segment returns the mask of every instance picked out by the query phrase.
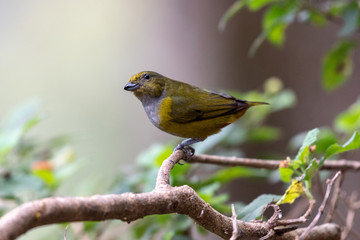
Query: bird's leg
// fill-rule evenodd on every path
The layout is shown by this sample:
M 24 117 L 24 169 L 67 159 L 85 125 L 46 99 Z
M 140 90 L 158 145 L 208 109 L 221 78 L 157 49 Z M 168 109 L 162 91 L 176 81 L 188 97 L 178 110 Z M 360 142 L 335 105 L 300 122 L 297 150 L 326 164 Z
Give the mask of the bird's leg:
M 190 157 L 194 155 L 195 151 L 195 149 L 189 146 L 189 145 L 202 141 L 202 139 L 192 138 L 188 138 L 190 139 L 186 139 L 180 143 L 180 144 L 175 147 L 174 151 L 178 150 L 180 149 L 184 151 L 186 155 L 186 159 L 183 160 L 186 160 L 190 158 Z

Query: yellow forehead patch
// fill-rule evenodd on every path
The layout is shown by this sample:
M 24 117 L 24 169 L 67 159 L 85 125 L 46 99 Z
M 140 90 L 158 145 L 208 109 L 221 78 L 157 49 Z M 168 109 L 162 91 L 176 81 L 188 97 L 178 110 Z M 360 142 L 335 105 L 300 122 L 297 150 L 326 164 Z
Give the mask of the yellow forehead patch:
M 130 79 L 129 82 L 135 81 L 140 79 L 144 74 L 145 73 L 147 72 L 145 71 L 138 73 L 133 75 Z
M 131 81 L 135 81 L 141 77 L 141 74 L 139 73 L 134 75 L 130 78 L 129 82 L 130 81 L 131 83 Z

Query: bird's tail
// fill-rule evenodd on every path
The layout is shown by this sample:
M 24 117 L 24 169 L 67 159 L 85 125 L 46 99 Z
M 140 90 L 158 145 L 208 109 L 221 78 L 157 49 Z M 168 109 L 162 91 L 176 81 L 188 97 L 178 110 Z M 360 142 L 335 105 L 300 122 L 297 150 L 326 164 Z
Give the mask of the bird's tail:
M 263 104 L 268 105 L 269 105 L 269 103 L 263 102 L 252 102 L 248 101 L 247 103 L 249 106 L 250 107 L 258 105 L 265 105 Z

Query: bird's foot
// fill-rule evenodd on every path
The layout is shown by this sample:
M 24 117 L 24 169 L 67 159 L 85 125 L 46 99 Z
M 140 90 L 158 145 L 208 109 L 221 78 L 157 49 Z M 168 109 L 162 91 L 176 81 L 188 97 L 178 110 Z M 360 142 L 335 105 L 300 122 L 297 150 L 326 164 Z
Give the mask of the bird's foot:
M 175 146 L 174 152 L 178 150 L 181 150 L 185 153 L 186 157 L 182 160 L 186 160 L 185 161 L 191 158 L 195 153 L 195 149 L 187 145 L 184 146 L 184 145 L 179 144 L 179 146 L 178 144 L 176 148 Z M 179 164 L 181 165 L 180 162 Z

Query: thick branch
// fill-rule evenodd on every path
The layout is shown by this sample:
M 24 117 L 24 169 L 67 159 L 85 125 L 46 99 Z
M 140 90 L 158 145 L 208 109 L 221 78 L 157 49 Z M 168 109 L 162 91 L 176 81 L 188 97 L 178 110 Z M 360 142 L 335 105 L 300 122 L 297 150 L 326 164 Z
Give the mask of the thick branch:
M 232 225 L 231 218 L 222 215 L 209 206 L 208 204 L 198 197 L 194 190 L 187 186 L 173 188 L 169 191 L 155 191 L 148 193 L 132 194 L 134 193 L 126 193 L 118 195 L 111 195 L 87 197 L 51 198 L 36 201 L 22 205 L 1 218 L 0 221 L 0 239 L 5 240 L 14 239 L 29 230 L 38 226 L 56 223 L 80 221 L 100 221 L 112 219 L 119 219 L 123 221 L 130 222 L 148 215 L 158 214 L 177 213 L 188 215 L 205 228 L 224 238 L 230 238 L 232 231 Z M 242 234 L 250 238 L 266 232 L 259 224 L 241 223 Z M 259 233 L 253 233 L 255 229 L 259 230 Z
M 199 225 L 223 238 L 228 239 L 232 236 L 234 221 L 229 217 L 221 214 L 200 198 L 194 190 L 188 186 L 172 187 L 169 184 L 170 171 L 174 166 L 183 156 L 182 150 L 175 152 L 167 159 L 163 163 L 159 171 L 156 183 L 156 187 L 151 193 L 127 193 L 116 195 L 110 195 L 86 197 L 70 197 L 64 198 L 60 197 L 44 199 L 24 204 L 5 215 L 0 219 L 0 240 L 9 240 L 14 239 L 22 234 L 35 227 L 44 225 L 64 222 L 87 221 L 100 221 L 114 219 L 119 219 L 123 221 L 130 222 L 149 215 L 160 214 L 178 213 L 186 215 L 190 217 Z M 241 221 L 237 221 L 237 227 L 238 239 L 258 239 L 267 234 L 270 230 L 267 223 L 261 223 L 257 222 L 249 223 Z M 324 233 L 327 239 L 339 239 L 333 232 L 340 232 L 340 228 L 336 225 L 333 226 L 334 231 Z M 269 239 L 294 239 L 294 235 L 286 233 L 280 236 L 275 235 Z M 322 226 L 317 228 L 313 228 L 312 232 L 321 232 Z
M 207 155 L 195 155 L 186 161 L 192 163 L 200 163 L 213 164 L 227 166 L 240 166 L 273 170 L 277 169 L 283 160 L 267 160 L 248 158 L 226 157 L 221 156 Z M 348 170 L 359 171 L 360 169 L 360 162 L 351 160 L 326 160 L 321 168 L 323 170 L 344 170 L 344 171 Z
M 333 240 L 337 239 L 339 240 L 341 237 L 341 231 L 340 227 L 336 224 L 332 223 L 325 223 L 327 224 L 320 225 L 313 228 L 305 240 L 311 240 L 309 239 L 320 240 Z M 303 233 L 306 229 L 307 228 L 301 228 L 294 231 L 288 232 L 280 236 L 282 237 L 275 237 L 271 239 L 273 240 L 290 240 L 296 239 L 297 236 Z
M 156 188 L 152 192 L 136 194 L 132 193 L 126 193 L 118 195 L 111 195 L 87 197 L 49 198 L 27 203 L 15 209 L 4 216 L 0 220 L 0 239 L 5 240 L 14 239 L 29 230 L 38 226 L 56 223 L 80 221 L 99 221 L 113 219 L 119 219 L 123 221 L 130 222 L 148 215 L 158 214 L 179 213 L 189 216 L 206 229 L 224 238 L 230 238 L 232 233 L 232 222 L 231 218 L 223 215 L 218 212 L 198 196 L 196 192 L 188 186 L 174 187 L 169 186 L 169 174 L 174 165 L 183 157 L 183 151 L 177 151 L 164 161 L 157 178 Z M 258 239 L 267 232 L 262 223 L 247 223 L 239 221 L 239 233 L 242 239 Z
M 159 170 L 156 181 L 156 189 L 160 188 L 165 187 L 165 188 L 170 187 L 170 173 L 173 168 L 177 162 L 181 160 L 184 156 L 184 152 L 182 151 L 176 151 L 167 159 L 163 162 Z

